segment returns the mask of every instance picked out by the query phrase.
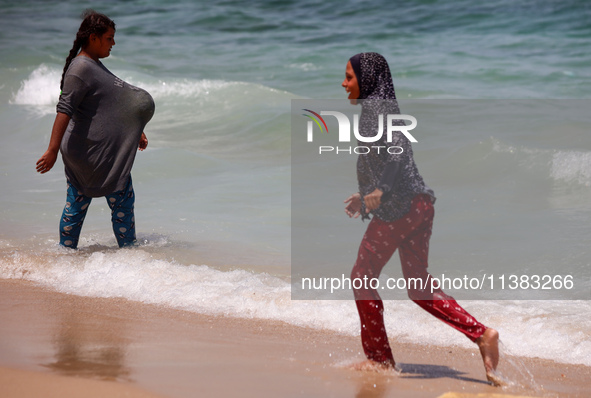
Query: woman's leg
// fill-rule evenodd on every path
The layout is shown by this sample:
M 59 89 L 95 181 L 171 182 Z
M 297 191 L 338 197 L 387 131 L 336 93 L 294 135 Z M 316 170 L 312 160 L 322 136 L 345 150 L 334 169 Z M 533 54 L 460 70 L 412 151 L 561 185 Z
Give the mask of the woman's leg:
M 431 293 L 431 275 L 427 272 L 429 241 L 432 229 L 434 210 L 432 203 L 429 197 L 425 195 L 418 195 L 413 201 L 413 205 L 410 213 L 420 218 L 420 225 L 400 243 L 399 252 L 403 273 L 407 283 L 409 297 L 422 308 L 444 322 L 460 331 L 474 342 L 485 332 L 486 327 L 480 323 L 466 311 L 450 296 L 446 294 L 440 289 L 435 289 Z
M 495 372 L 499 360 L 498 345 L 499 334 L 496 330 L 488 328 L 479 322 L 466 311 L 450 296 L 446 294 L 440 289 L 435 289 L 431 293 L 431 276 L 427 271 L 429 242 L 433 223 L 434 209 L 430 198 L 423 194 L 413 200 L 413 212 L 423 219 L 418 228 L 399 245 L 399 251 L 403 273 L 407 283 L 409 297 L 417 304 L 431 314 L 461 332 L 478 345 L 482 356 L 488 380 L 495 385 L 502 385 L 501 381 Z M 408 283 L 414 278 L 415 283 Z
M 383 319 L 383 304 L 377 291 L 367 286 L 363 286 L 359 289 L 354 289 L 355 300 L 361 323 L 361 336 L 363 348 L 367 358 L 373 361 L 394 366 L 394 358 L 388 340 Z M 378 278 L 382 269 L 396 249 L 395 243 L 384 241 L 391 231 L 388 224 L 374 217 L 369 224 L 359 248 L 358 257 L 351 274 L 351 280 L 366 281 L 368 286 L 372 278 Z
M 409 212 L 403 217 L 393 222 L 384 222 L 375 217 L 370 222 L 359 249 L 358 258 L 351 275 L 352 280 L 356 278 L 371 280 L 371 278 L 378 278 L 382 269 L 397 248 L 422 225 L 424 218 L 417 206 L 420 201 L 415 197 Z M 387 336 L 383 319 L 383 304 L 377 291 L 365 286 L 361 289 L 354 289 L 355 298 L 362 325 L 361 334 L 365 354 L 369 359 L 377 362 L 394 364 L 393 358 Z
M 417 207 L 421 200 L 417 196 L 413 201 L 409 212 L 403 217 L 393 222 L 385 222 L 375 217 L 371 220 L 360 246 L 357 261 L 350 276 L 352 280 L 357 279 L 369 281 L 373 278 L 378 278 L 384 265 L 388 262 L 395 250 L 406 241 L 424 222 L 423 210 Z M 369 359 L 377 362 L 394 364 L 393 358 L 387 336 L 383 319 L 383 304 L 377 291 L 369 286 L 364 286 L 360 289 L 354 289 L 357 308 L 361 319 L 361 335 L 365 354 Z
M 122 247 L 134 244 L 136 241 L 135 224 L 134 209 L 135 196 L 132 183 L 131 176 L 130 177 L 127 186 L 122 190 L 106 196 L 107 203 L 111 209 L 113 231 L 117 240 L 119 247 Z
M 60 222 L 59 228 L 60 234 L 60 244 L 66 247 L 76 249 L 78 245 L 79 237 L 81 230 L 87 211 L 92 199 L 82 194 L 72 185 L 68 182 L 66 205 L 65 205 Z

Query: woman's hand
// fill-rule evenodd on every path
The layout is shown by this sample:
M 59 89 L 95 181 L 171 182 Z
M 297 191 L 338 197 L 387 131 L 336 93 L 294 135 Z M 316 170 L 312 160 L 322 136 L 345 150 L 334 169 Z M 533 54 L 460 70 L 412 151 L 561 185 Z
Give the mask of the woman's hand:
M 356 218 L 360 215 L 361 205 L 361 198 L 359 193 L 355 193 L 349 197 L 344 201 L 344 203 L 348 203 L 345 209 L 346 214 L 351 218 Z
M 36 163 L 36 171 L 43 174 L 51 170 L 55 163 L 57 159 L 58 152 L 51 149 L 48 149 Z
M 377 209 L 380 206 L 381 202 L 381 198 L 383 194 L 381 190 L 376 188 L 374 191 L 364 197 L 364 200 L 366 208 L 366 213 L 368 213 L 373 210 Z
M 47 151 L 42 156 L 36 163 L 36 171 L 43 174 L 51 170 L 55 163 L 59 152 L 61 142 L 70 120 L 70 117 L 64 113 L 58 112 L 56 116 L 52 130 L 50 141 Z
M 144 132 L 142 132 L 142 135 L 141 135 L 138 147 L 139 150 L 142 151 L 146 149 L 148 145 L 148 140 Z

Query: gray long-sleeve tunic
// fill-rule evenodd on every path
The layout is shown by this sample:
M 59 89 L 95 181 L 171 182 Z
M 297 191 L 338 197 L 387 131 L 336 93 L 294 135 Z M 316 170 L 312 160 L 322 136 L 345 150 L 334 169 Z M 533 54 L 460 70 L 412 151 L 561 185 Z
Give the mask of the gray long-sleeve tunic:
M 143 129 L 153 116 L 155 107 L 152 97 L 145 90 L 132 86 L 113 75 L 104 65 L 85 56 L 79 56 L 73 59 L 65 75 L 63 88 L 56 111 L 71 117 L 60 147 L 65 168 L 65 174 L 70 183 L 86 196 L 99 197 L 124 189 L 131 171 Z

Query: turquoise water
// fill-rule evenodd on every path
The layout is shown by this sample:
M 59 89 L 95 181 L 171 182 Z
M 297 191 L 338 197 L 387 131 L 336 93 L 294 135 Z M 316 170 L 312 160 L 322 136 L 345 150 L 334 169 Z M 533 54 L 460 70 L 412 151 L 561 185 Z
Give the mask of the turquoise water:
M 152 302 L 198 312 L 270 319 L 357 334 L 358 322 L 353 303 L 290 301 L 291 130 L 290 109 L 292 98 L 343 99 L 346 95 L 341 85 L 348 57 L 362 51 L 379 51 L 388 59 L 400 100 L 591 99 L 591 6 L 585 1 L 496 1 L 483 4 L 467 1 L 346 2 L 264 1 L 246 5 L 242 2 L 145 1 L 133 0 L 124 2 L 0 1 L 0 120 L 2 143 L 0 150 L 0 278 L 25 278 L 69 293 Z M 541 130 L 539 134 L 512 134 L 488 128 L 469 137 L 442 134 L 430 136 L 414 149 L 420 171 L 438 195 L 437 216 L 431 249 L 432 267 L 467 271 L 500 255 L 506 268 L 514 264 L 555 274 L 566 263 L 581 270 L 579 283 L 588 285 L 591 208 L 591 141 L 580 129 L 590 121 L 583 116 L 581 121 L 567 121 L 559 131 Z M 35 174 L 34 164 L 47 147 L 57 100 L 61 71 L 84 8 L 93 6 L 113 18 L 117 24 L 116 45 L 104 64 L 119 77 L 152 93 L 157 112 L 146 129 L 150 148 L 137 156 L 133 172 L 137 198 L 138 249 L 118 251 L 110 230 L 108 209 L 103 200 L 94 200 L 83 230 L 79 253 L 58 249 L 57 224 L 64 203 L 65 183 L 61 161 L 46 175 Z M 468 302 L 466 306 L 481 320 L 500 329 L 505 345 L 518 354 L 591 365 L 589 299 L 577 301 Z M 467 344 L 462 337 L 418 313 L 411 303 L 394 301 L 385 314 L 393 337 L 440 345 Z M 342 227 L 362 235 L 364 224 L 345 220 Z M 435 332 L 424 335 L 419 326 L 432 321 Z M 525 207 L 531 224 L 518 222 Z M 518 251 L 511 241 L 522 242 L 526 250 Z M 354 249 L 350 263 L 342 266 L 346 274 L 354 261 Z M 532 335 L 531 330 L 543 330 L 544 338 Z M 350 189 L 355 189 L 355 175 L 350 175 Z

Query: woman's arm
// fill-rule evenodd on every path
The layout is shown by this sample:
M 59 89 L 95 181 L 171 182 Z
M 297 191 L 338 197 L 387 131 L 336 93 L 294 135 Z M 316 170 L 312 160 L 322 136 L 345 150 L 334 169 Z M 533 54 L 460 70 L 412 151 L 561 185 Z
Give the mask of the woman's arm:
M 64 134 L 71 118 L 64 113 L 58 112 L 55 119 L 48 149 L 36 163 L 36 171 L 42 174 L 48 172 L 55 164 L 61 143 Z
M 389 162 L 386 166 L 377 188 L 372 192 L 364 197 L 364 199 L 366 206 L 366 213 L 378 208 L 382 201 L 382 196 L 385 200 L 389 196 L 399 177 L 401 165 L 397 162 Z

